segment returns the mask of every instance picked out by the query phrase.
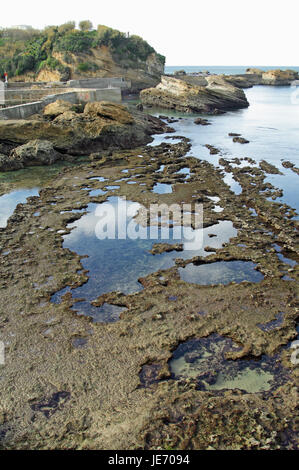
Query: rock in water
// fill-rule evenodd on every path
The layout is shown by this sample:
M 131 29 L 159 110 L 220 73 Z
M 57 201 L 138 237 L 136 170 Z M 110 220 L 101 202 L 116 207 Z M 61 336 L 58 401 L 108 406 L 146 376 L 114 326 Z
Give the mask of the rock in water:
M 267 85 L 275 85 L 286 86 L 291 84 L 294 80 L 298 79 L 298 74 L 296 71 L 290 70 L 283 71 L 278 69 L 279 70 L 273 70 L 265 72 L 262 75 L 262 84 Z
M 204 126 L 212 124 L 207 120 L 202 118 L 198 118 L 194 120 L 194 123 L 197 125 L 204 125 Z
M 163 76 L 160 84 L 155 87 L 144 90 L 140 93 L 142 103 L 146 105 L 154 106 L 186 112 L 195 112 L 213 114 L 216 112 L 244 108 L 250 106 L 243 90 L 230 84 L 222 77 L 213 76 L 205 78 L 206 86 L 201 86 L 188 83 L 184 78 L 180 79 L 167 76 Z
M 233 137 L 233 142 L 236 143 L 245 144 L 249 143 L 249 140 L 246 139 L 242 137 L 236 136 L 238 137 Z

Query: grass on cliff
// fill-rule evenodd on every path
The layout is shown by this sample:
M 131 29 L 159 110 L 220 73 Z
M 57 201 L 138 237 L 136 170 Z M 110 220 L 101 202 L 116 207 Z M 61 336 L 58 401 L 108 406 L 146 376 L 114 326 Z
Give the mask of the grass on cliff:
M 58 52 L 63 53 L 64 62 L 71 63 L 70 53 L 77 54 L 91 54 L 91 49 L 107 45 L 116 61 L 125 67 L 139 66 L 156 50 L 140 37 L 135 35 L 130 36 L 122 32 L 100 24 L 96 30 L 92 28 L 91 22 L 83 21 L 79 23 L 80 29 L 75 29 L 75 22 L 69 22 L 59 26 L 49 26 L 42 30 L 37 30 L 30 27 L 0 29 L 0 76 L 3 80 L 4 71 L 11 77 L 22 75 L 31 72 L 37 73 L 44 68 L 61 72 L 67 80 L 70 71 L 69 67 L 53 57 L 53 53 Z M 78 70 L 83 72 L 94 70 L 92 60 L 79 64 Z M 163 65 L 166 59 L 158 54 L 158 59 Z

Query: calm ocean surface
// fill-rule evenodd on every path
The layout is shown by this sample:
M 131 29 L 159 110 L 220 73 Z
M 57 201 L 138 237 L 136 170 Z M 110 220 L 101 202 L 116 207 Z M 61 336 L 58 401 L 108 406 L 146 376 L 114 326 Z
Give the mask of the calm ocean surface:
M 161 113 L 184 118 L 178 122 L 171 125 L 176 131 L 176 135 L 183 135 L 191 139 L 192 149 L 188 154 L 201 159 L 205 159 L 216 165 L 218 164 L 219 156 L 211 155 L 204 144 L 210 144 L 220 149 L 222 154 L 229 158 L 249 156 L 258 162 L 263 159 L 281 169 L 282 175 L 269 175 L 267 180 L 276 186 L 282 189 L 284 193 L 281 201 L 287 203 L 299 211 L 299 203 L 298 176 L 291 169 L 285 169 L 282 165 L 282 160 L 288 160 L 299 167 L 299 86 L 295 89 L 288 86 L 255 86 L 244 91 L 250 104 L 249 108 L 230 112 L 217 116 L 207 116 L 212 125 L 208 126 L 198 126 L 194 124 L 195 115 L 183 114 L 168 110 L 155 110 L 157 115 Z M 245 145 L 234 143 L 227 133 L 231 132 L 236 132 L 241 134 L 251 142 Z M 233 179 L 229 182 L 234 190 L 238 191 L 238 185 Z M 159 135 L 154 138 L 156 144 L 163 140 L 163 136 Z M 297 100 L 292 100 L 294 92 Z
M 246 68 L 257 68 L 261 69 L 265 71 L 269 70 L 278 69 L 285 70 L 290 69 L 295 70 L 299 72 L 299 66 L 288 66 L 284 67 L 280 66 L 254 66 L 250 65 L 246 66 L 208 66 L 204 65 L 194 66 L 183 66 L 180 65 L 176 66 L 165 66 L 165 73 L 171 74 L 178 70 L 184 70 L 188 73 L 193 73 L 203 71 L 208 71 L 212 74 L 226 74 L 230 75 L 235 74 L 242 74 L 246 73 Z

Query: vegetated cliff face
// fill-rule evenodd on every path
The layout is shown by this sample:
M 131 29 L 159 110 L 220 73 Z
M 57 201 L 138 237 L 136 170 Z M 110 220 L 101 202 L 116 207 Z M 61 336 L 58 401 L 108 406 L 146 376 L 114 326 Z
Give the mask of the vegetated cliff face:
M 243 90 L 231 84 L 222 77 L 215 76 L 205 77 L 205 85 L 198 84 L 193 80 L 192 84 L 188 79 L 179 79 L 167 76 L 163 76 L 161 82 L 154 88 L 143 90 L 140 95 L 142 102 L 146 105 L 179 110 L 177 111 L 206 113 L 211 114 L 228 110 L 244 108 L 250 106 Z
M 66 63 L 64 54 L 57 52 L 53 52 L 53 57 L 61 63 L 64 67 L 68 67 L 69 71 L 67 79 L 73 79 L 102 77 L 123 77 L 127 80 L 131 81 L 132 85 L 132 92 L 138 92 L 143 89 L 154 86 L 159 82 L 164 71 L 164 63 L 156 53 L 151 53 L 144 62 L 136 57 L 136 64 L 132 64 L 128 66 L 116 60 L 108 47 L 103 46 L 89 50 L 89 54 L 83 53 L 77 54 L 69 53 Z M 46 66 L 35 76 L 35 80 L 40 82 L 51 81 L 62 81 L 64 78 L 64 73 L 57 70 L 51 70 Z M 88 63 L 88 71 L 80 70 L 81 66 Z
M 132 82 L 132 90 L 137 92 L 144 88 L 154 86 L 159 82 L 164 70 L 165 58 L 156 52 L 148 43 L 138 36 L 132 36 L 104 26 L 98 26 L 97 30 L 82 31 L 72 28 L 73 25 L 65 25 L 47 28 L 42 31 L 33 31 L 31 38 L 20 42 L 11 37 L 11 30 L 0 30 L 0 77 L 7 71 L 10 81 L 63 81 L 71 79 L 94 77 L 122 77 Z

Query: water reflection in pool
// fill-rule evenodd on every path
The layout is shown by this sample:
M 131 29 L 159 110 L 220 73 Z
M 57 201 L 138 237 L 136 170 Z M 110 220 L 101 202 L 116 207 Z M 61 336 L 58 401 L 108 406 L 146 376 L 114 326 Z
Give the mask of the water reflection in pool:
M 137 279 L 159 270 L 166 269 L 174 265 L 174 260 L 179 256 L 175 251 L 156 255 L 149 253 L 154 243 L 162 242 L 173 243 L 182 242 L 186 246 L 187 241 L 173 238 L 173 229 L 169 228 L 169 236 L 161 241 L 161 227 L 158 231 L 158 238 L 152 239 L 136 239 L 142 228 L 133 220 L 140 207 L 139 204 L 116 197 L 110 197 L 104 204 L 89 204 L 88 209 L 89 213 L 84 215 L 78 220 L 72 223 L 68 227 L 73 229 L 70 234 L 64 236 L 63 246 L 82 255 L 89 255 L 81 261 L 84 268 L 89 270 L 89 281 L 81 287 L 71 290 L 73 298 L 85 298 L 85 303 L 75 304 L 73 308 L 84 314 L 92 316 L 96 321 L 107 321 L 109 314 L 106 307 L 105 316 L 102 309 L 91 306 L 89 302 L 104 293 L 114 291 L 121 291 L 126 294 L 139 291 L 143 288 Z M 238 233 L 230 221 L 224 221 L 203 230 L 203 245 L 193 250 L 185 250 L 179 254 L 181 258 L 187 259 L 197 255 L 205 256 L 209 253 L 204 251 L 204 246 L 220 247 L 232 237 Z M 99 239 L 102 235 L 103 224 L 97 224 L 107 208 L 105 231 L 114 220 L 114 213 L 118 214 L 116 222 L 115 239 Z M 131 238 L 116 238 L 122 236 L 122 228 L 117 225 L 117 221 L 124 221 Z M 66 288 L 52 296 L 53 302 L 60 302 L 61 296 L 70 289 Z M 212 239 L 208 236 L 212 233 L 216 236 Z M 187 236 L 190 237 L 190 232 L 186 231 Z

